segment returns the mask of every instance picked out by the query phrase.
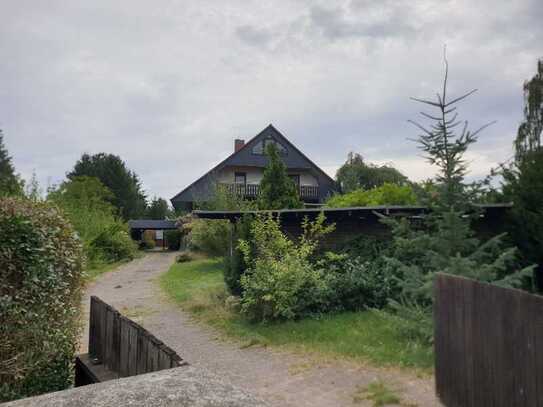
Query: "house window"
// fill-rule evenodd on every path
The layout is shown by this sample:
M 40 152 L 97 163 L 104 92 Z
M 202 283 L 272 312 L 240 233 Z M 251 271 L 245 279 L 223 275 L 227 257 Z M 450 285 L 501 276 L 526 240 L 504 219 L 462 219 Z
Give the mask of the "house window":
M 280 155 L 285 155 L 287 154 L 287 150 L 282 144 L 278 143 L 275 139 L 269 137 L 262 140 L 255 145 L 252 149 L 252 153 L 258 155 L 264 155 L 267 147 L 271 144 L 275 144 Z
M 242 172 L 236 172 L 235 175 L 234 183 L 238 185 L 245 185 L 246 183 L 246 173 Z

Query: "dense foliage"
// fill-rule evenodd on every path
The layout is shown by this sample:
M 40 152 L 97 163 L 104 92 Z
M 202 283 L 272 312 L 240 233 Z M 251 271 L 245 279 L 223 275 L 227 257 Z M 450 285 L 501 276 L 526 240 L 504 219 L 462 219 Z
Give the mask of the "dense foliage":
M 144 216 L 146 207 L 146 199 L 141 187 L 140 181 L 136 174 L 128 169 L 120 157 L 110 154 L 100 153 L 93 155 L 83 154 L 80 160 L 75 164 L 74 168 L 68 175 L 69 180 L 81 176 L 95 177 L 111 191 L 113 195 L 111 202 L 117 209 L 119 213 L 124 220 L 137 219 Z
M 517 162 L 522 161 L 525 154 L 541 148 L 541 136 L 543 132 L 543 60 L 538 60 L 538 70 L 535 76 L 524 84 L 525 101 L 524 112 L 524 120 L 519 127 L 515 143 L 515 157 Z
M 231 226 L 228 221 L 224 220 L 198 219 L 194 219 L 190 217 L 181 217 L 182 228 L 187 234 L 187 244 L 189 248 L 203 252 L 215 256 L 225 256 L 228 252 L 230 246 Z M 223 186 L 217 184 L 211 194 L 211 198 L 203 202 L 197 202 L 197 208 L 205 210 L 235 210 L 239 211 L 256 209 L 256 203 L 245 199 L 241 196 Z
M 536 150 L 525 154 L 522 159 L 502 172 L 504 178 L 503 187 L 503 193 L 506 199 L 514 203 L 508 221 L 508 227 L 513 240 L 522 253 L 524 264 L 537 264 L 537 281 L 539 289 L 543 289 L 543 277 L 542 273 L 543 261 L 543 171 L 543 150 Z
M 0 400 L 4 401 L 67 388 L 72 383 L 74 354 L 76 350 L 83 264 L 82 246 L 74 230 L 55 207 L 48 203 L 3 197 L 0 201 L 0 232 L 2 236 L 0 251 Z
M 246 255 L 235 243 L 231 253 L 225 257 L 224 278 L 226 286 L 230 293 L 237 296 L 241 295 L 243 291 L 241 284 L 241 277 L 245 272 L 249 266 L 246 260 L 254 258 L 254 254 L 255 248 L 251 238 L 251 224 L 253 219 L 251 215 L 245 215 L 235 223 L 232 229 L 233 236 L 232 237 L 234 242 L 241 240 L 248 242 L 248 244 L 245 249 Z
M 167 242 L 168 248 L 170 250 L 171 250 L 175 251 L 180 249 L 182 243 L 182 239 L 183 235 L 182 231 L 175 229 L 177 230 L 168 230 L 164 232 L 164 236 Z
M 447 70 L 443 88 L 436 101 L 416 100 L 434 108 L 438 111 L 431 114 L 423 113 L 424 117 L 431 119 L 432 124 L 429 128 L 413 122 L 422 132 L 418 140 L 420 147 L 430 163 L 437 166 L 439 171 L 435 181 L 433 198 L 430 202 L 432 211 L 415 227 L 406 219 L 399 221 L 390 219 L 386 221 L 392 228 L 393 239 L 389 254 L 386 258 L 387 269 L 400 276 L 400 299 L 391 299 L 390 303 L 395 312 L 394 318 L 405 321 L 404 327 L 409 330 L 408 334 L 427 340 L 431 340 L 431 308 L 433 300 L 433 283 L 436 273 L 443 272 L 507 286 L 519 286 L 532 272 L 530 267 L 514 273 L 517 253 L 515 248 L 506 247 L 503 235 L 496 236 L 485 242 L 479 241 L 475 236 L 471 223 L 474 213 L 464 180 L 467 169 L 463 156 L 471 144 L 476 143 L 477 135 L 485 126 L 474 132 L 469 131 L 467 123 L 460 127 L 460 133 L 454 133 L 461 122 L 457 121 L 456 104 L 475 91 L 449 101 L 447 93 Z
M 241 312 L 252 321 L 264 321 L 296 319 L 306 316 L 330 312 L 350 310 L 356 311 L 368 308 L 383 308 L 390 298 L 398 298 L 400 288 L 395 270 L 388 270 L 382 255 L 385 248 L 383 244 L 375 239 L 368 239 L 364 242 L 359 242 L 353 250 L 338 254 L 330 252 L 320 253 L 319 243 L 323 237 L 334 229 L 334 225 L 326 225 L 324 216 L 322 213 L 315 221 L 311 222 L 305 219 L 302 224 L 303 233 L 298 240 L 292 240 L 282 232 L 279 220 L 269 215 L 258 216 L 251 222 L 238 223 L 237 227 L 245 237 L 239 240 L 238 250 L 244 255 L 242 259 L 237 258 L 235 253 L 229 260 L 238 267 L 227 266 L 225 277 L 229 291 L 233 294 L 241 296 Z
M 12 162 L 7 150 L 4 145 L 2 132 L 0 129 L 0 197 L 5 196 L 22 195 L 23 191 L 23 183 L 19 176 L 15 172 Z
M 145 212 L 145 218 L 150 219 L 159 220 L 166 219 L 173 216 L 173 212 L 170 208 L 167 201 L 165 199 L 161 198 L 154 197 L 152 201 L 148 205 Z
M 300 208 L 302 206 L 296 186 L 293 180 L 289 178 L 285 165 L 281 159 L 278 150 L 273 142 L 266 147 L 266 154 L 268 158 L 268 162 L 264 170 L 263 177 L 260 183 L 260 191 L 258 201 L 258 207 L 263 210 L 272 209 L 277 209 Z
M 357 189 L 342 195 L 334 195 L 326 201 L 326 206 L 331 207 L 348 207 L 367 206 L 390 205 L 412 205 L 417 204 L 417 196 L 410 185 L 405 185 L 401 186 L 397 184 L 385 183 L 380 186 L 367 190 L 361 189 Z
M 252 242 L 245 240 L 239 241 L 239 247 L 243 254 L 248 268 L 241 278 L 241 285 L 243 292 L 241 303 L 242 312 L 252 321 L 267 321 L 279 319 L 294 319 L 322 310 L 326 301 L 327 289 L 322 273 L 317 270 L 310 260 L 316 250 L 319 239 L 333 229 L 333 225 L 325 226 L 323 214 L 314 222 L 303 221 L 303 234 L 298 243 L 291 240 L 281 232 L 279 221 L 270 216 L 258 216 L 253 222 L 251 228 Z
M 400 172 L 391 166 L 387 165 L 383 165 L 379 166 L 371 163 L 366 163 L 361 155 L 350 152 L 346 161 L 338 170 L 336 174 L 336 179 L 340 186 L 343 193 L 348 193 L 359 189 L 368 190 L 382 185 L 388 183 L 402 185 L 407 183 L 408 179 Z
M 230 225 L 228 220 L 214 220 L 194 219 L 190 225 L 190 234 L 188 240 L 188 245 L 190 249 L 202 252 L 212 256 L 224 256 L 227 254 L 230 244 Z
M 59 187 L 49 190 L 48 199 L 60 207 L 72 224 L 83 242 L 85 252 L 91 267 L 100 263 L 134 258 L 136 246 L 128 234 L 128 226 L 117 217 L 115 208 L 110 202 L 114 194 L 96 178 L 83 176 L 73 178 L 64 182 Z

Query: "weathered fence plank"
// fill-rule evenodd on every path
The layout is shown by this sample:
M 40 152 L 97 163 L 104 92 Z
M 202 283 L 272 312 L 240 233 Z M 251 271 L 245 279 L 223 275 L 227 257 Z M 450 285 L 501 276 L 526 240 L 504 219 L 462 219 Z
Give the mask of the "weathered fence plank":
M 474 407 L 485 406 L 506 407 L 543 406 L 543 351 L 536 346 L 543 343 L 543 297 L 516 290 L 499 287 L 455 276 L 440 275 L 436 278 L 434 314 L 435 322 L 435 343 L 436 393 L 447 407 Z
M 123 316 L 115 309 L 102 301 L 97 297 L 92 295 L 89 320 L 89 358 L 79 358 L 85 361 L 89 360 L 94 364 L 103 366 L 107 371 L 108 379 L 135 375 L 183 365 L 185 362 L 172 350 L 138 324 Z

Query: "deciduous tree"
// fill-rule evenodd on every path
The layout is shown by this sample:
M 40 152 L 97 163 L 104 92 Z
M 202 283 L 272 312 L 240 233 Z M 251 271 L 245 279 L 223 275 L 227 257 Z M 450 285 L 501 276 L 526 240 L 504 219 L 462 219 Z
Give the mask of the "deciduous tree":
M 336 174 L 336 179 L 341 187 L 343 193 L 348 193 L 358 189 L 369 189 L 381 186 L 385 183 L 391 183 L 401 185 L 408 183 L 408 178 L 396 169 L 389 165 L 383 165 L 379 166 L 371 163 L 366 163 L 361 155 L 357 153 L 350 152 L 346 161 L 338 170 Z
M 118 209 L 121 216 L 126 220 L 144 217 L 146 205 L 146 197 L 142 190 L 140 181 L 137 175 L 129 169 L 121 158 L 112 154 L 101 153 L 93 155 L 85 154 L 81 158 L 75 165 L 73 170 L 68 174 L 68 178 L 72 179 L 79 176 L 97 177 L 113 194 L 112 204 Z

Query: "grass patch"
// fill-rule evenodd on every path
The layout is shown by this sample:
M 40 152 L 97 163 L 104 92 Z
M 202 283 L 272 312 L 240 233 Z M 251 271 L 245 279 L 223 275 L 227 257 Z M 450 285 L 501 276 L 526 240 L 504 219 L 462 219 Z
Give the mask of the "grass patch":
M 400 405 L 401 400 L 394 390 L 393 390 L 383 382 L 379 380 L 371 383 L 364 389 L 359 389 L 352 399 L 356 403 L 360 403 L 366 400 L 372 401 L 374 407 L 380 407 L 390 405 Z
M 100 263 L 94 264 L 90 267 L 86 269 L 85 274 L 86 272 L 86 281 L 91 282 L 101 275 L 107 272 L 112 271 L 118 267 L 129 262 L 133 260 L 133 259 L 124 259 L 119 261 L 111 263 Z M 137 251 L 134 258 L 136 259 L 144 257 L 145 253 L 141 252 L 142 251 Z
M 352 312 L 325 315 L 318 319 L 308 319 L 270 324 L 250 324 L 237 314 L 226 309 L 223 303 L 227 295 L 223 280 L 221 259 L 200 259 L 195 261 L 174 264 L 160 279 L 161 286 L 170 297 L 183 308 L 193 313 L 195 317 L 221 330 L 230 336 L 241 339 L 242 347 L 261 345 L 278 345 L 300 350 L 372 362 L 380 366 L 416 367 L 428 372 L 433 365 L 433 354 L 431 348 L 416 344 L 398 336 L 391 321 L 372 311 Z

